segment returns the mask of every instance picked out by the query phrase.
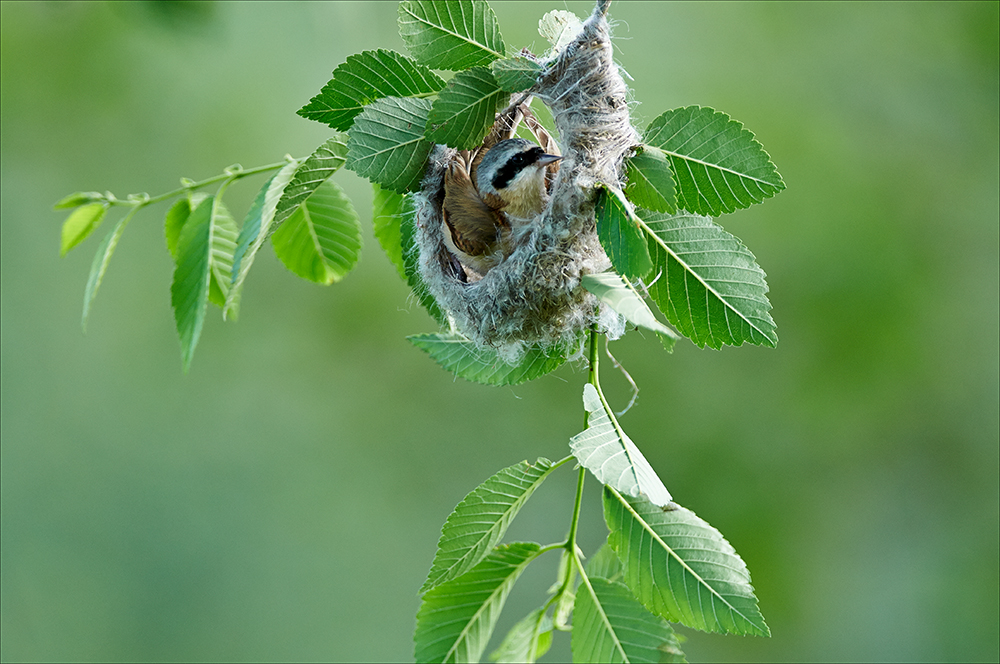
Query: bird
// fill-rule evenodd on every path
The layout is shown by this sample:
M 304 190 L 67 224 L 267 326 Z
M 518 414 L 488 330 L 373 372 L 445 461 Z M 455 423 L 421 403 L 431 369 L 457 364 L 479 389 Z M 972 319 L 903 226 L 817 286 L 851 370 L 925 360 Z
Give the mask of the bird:
M 559 155 L 549 154 L 536 144 L 522 138 L 508 138 L 493 145 L 480 160 L 469 153 L 459 153 L 450 162 L 445 172 L 442 210 L 444 243 L 461 264 L 472 269 L 481 276 L 500 263 L 512 249 L 514 232 L 528 223 L 543 210 L 548 198 L 546 190 L 546 167 L 561 159 Z

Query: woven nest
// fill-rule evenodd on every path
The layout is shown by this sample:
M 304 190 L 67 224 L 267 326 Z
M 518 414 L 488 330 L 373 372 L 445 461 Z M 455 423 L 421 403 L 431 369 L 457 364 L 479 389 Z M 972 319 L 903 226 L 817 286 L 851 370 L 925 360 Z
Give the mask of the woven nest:
M 611 265 L 597 237 L 594 210 L 598 183 L 620 183 L 622 161 L 641 138 L 630 123 L 626 87 L 613 60 L 608 25 L 600 5 L 575 39 L 549 61 L 531 93 L 549 107 L 558 130 L 563 158 L 549 189 L 549 200 L 544 210 L 517 235 L 515 248 L 503 261 L 480 278 L 469 279 L 455 269 L 455 259 L 444 243 L 441 220 L 444 172 L 457 150 L 438 144 L 433 151 L 421 191 L 413 195 L 420 273 L 429 291 L 448 314 L 454 328 L 481 347 L 495 348 L 504 360 L 515 364 L 532 345 L 575 356 L 582 347 L 583 332 L 597 325 L 599 331 L 617 339 L 624 331 L 624 320 L 581 286 L 581 275 L 604 271 Z M 515 103 L 497 119 L 509 118 Z M 527 125 L 539 136 L 534 122 Z

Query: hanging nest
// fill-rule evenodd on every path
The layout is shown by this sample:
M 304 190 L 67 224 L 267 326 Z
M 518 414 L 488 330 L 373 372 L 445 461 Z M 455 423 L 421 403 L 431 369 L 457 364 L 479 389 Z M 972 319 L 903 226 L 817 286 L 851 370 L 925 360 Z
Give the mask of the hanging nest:
M 481 276 L 462 268 L 444 243 L 442 213 L 444 171 L 452 159 L 465 158 L 471 166 L 476 157 L 442 145 L 435 146 L 421 190 L 413 195 L 420 274 L 429 291 L 450 317 L 454 328 L 481 347 L 493 347 L 506 362 L 517 363 L 528 348 L 535 345 L 572 356 L 581 353 L 583 332 L 597 325 L 599 331 L 614 339 L 624 334 L 624 320 L 581 286 L 581 275 L 605 271 L 611 264 L 598 239 L 595 220 L 596 184 L 620 184 L 622 161 L 641 138 L 630 122 L 626 86 L 614 62 L 604 3 L 599 4 L 579 35 L 549 61 L 530 93 L 547 105 L 556 121 L 563 157 L 549 186 L 549 200 L 543 211 L 515 235 L 513 248 L 501 263 Z M 501 114 L 479 152 L 511 133 L 522 116 L 541 146 L 552 140 L 524 107 L 515 102 Z

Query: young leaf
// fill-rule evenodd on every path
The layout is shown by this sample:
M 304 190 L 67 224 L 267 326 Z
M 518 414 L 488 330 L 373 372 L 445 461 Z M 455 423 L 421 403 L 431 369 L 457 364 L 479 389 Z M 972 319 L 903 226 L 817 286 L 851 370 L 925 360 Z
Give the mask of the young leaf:
M 508 59 L 494 61 L 491 65 L 491 70 L 499 86 L 504 90 L 510 93 L 522 92 L 534 86 L 543 69 L 542 65 L 534 60 L 519 55 Z
M 373 187 L 373 230 L 376 238 L 403 280 L 407 281 L 406 268 L 403 256 L 401 228 L 401 224 L 406 203 L 405 197 L 395 192 L 384 189 L 374 182 Z
M 95 253 L 85 290 L 82 318 L 82 328 L 85 333 L 91 305 L 96 296 L 111 258 L 122 235 L 126 226 L 139 208 L 137 207 L 129 211 L 104 238 Z
M 300 205 L 313 194 L 319 186 L 333 175 L 346 161 L 348 149 L 346 134 L 337 132 L 322 145 L 317 148 L 306 160 L 297 167 L 294 174 L 283 190 L 274 211 L 273 226 L 276 228 L 297 211 Z
M 708 107 L 690 106 L 665 112 L 651 122 L 645 133 L 645 142 L 662 150 L 670 159 L 679 191 L 679 207 L 691 212 L 714 216 L 750 206 L 774 195 L 786 187 L 764 148 L 754 138 L 753 134 L 727 115 Z
M 415 661 L 423 663 L 444 662 L 477 662 L 485 649 L 510 590 L 527 565 L 538 555 L 540 547 L 533 543 L 513 543 L 498 547 L 473 569 L 465 574 L 428 592 L 424 597 L 417 615 L 417 624 L 414 636 L 415 648 Z
M 676 198 L 673 179 L 668 159 L 662 151 L 651 146 L 642 146 L 637 153 L 625 161 L 626 174 L 628 182 L 624 192 L 630 201 L 637 206 L 655 211 L 672 213 L 676 212 Z
M 422 279 L 419 269 L 419 249 L 416 244 L 415 234 L 416 230 L 413 212 L 409 197 L 403 197 L 403 202 L 401 207 L 400 232 L 401 248 L 407 282 L 410 286 L 413 293 L 420 303 L 441 326 L 448 325 L 448 317 L 440 307 Z
M 480 67 L 460 72 L 449 81 L 447 86 L 433 103 L 429 116 L 426 133 L 428 140 L 460 149 L 471 149 L 479 146 L 487 130 L 494 124 L 497 112 L 509 96 L 499 85 L 488 68 Z
M 300 165 L 299 161 L 291 161 L 283 167 L 261 187 L 242 224 L 233 257 L 232 282 L 223 312 L 224 320 L 232 310 L 236 311 L 244 282 L 260 248 L 268 236 L 275 217 L 276 210 L 285 189 Z
M 648 612 L 635 598 L 624 584 L 600 578 L 584 579 L 577 591 L 572 636 L 572 654 L 574 662 L 686 662 L 673 629 L 665 620 Z
M 214 195 L 205 198 L 191 214 L 181 230 L 177 246 L 177 260 L 171 288 L 171 300 L 181 346 L 184 371 L 188 370 L 203 326 L 209 294 L 211 274 L 210 260 L 212 244 L 212 213 L 215 200 Z
M 235 250 L 239 231 L 230 213 L 221 200 L 217 200 L 216 204 L 213 210 L 211 255 L 210 259 L 211 273 L 209 296 L 209 301 L 221 308 L 225 306 L 230 289 L 232 278 L 233 255 Z
M 323 182 L 302 202 L 274 235 L 272 241 L 276 254 L 289 270 L 305 279 L 326 285 L 338 281 L 352 269 L 359 259 L 362 241 L 359 218 L 346 194 L 333 182 L 328 180 Z
M 190 216 L 191 212 L 208 196 L 201 192 L 191 192 L 187 195 L 180 197 L 169 209 L 165 216 L 164 225 L 164 234 L 168 250 L 175 262 L 177 258 L 177 243 L 184 224 Z
M 407 337 L 414 345 L 428 353 L 440 366 L 458 376 L 473 382 L 498 386 L 519 384 L 539 377 L 553 371 L 567 360 L 562 353 L 549 354 L 538 347 L 532 347 L 517 365 L 508 365 L 495 351 L 480 348 L 459 333 L 448 333 L 415 335 Z
M 609 581 L 614 581 L 618 580 L 623 571 L 622 565 L 615 552 L 606 541 L 597 552 L 588 559 L 585 569 L 588 577 L 592 579 L 597 578 L 602 578 Z
M 615 311 L 621 314 L 631 323 L 667 337 L 673 341 L 680 339 L 679 335 L 656 319 L 652 312 L 638 293 L 617 274 L 610 272 L 606 273 L 584 275 L 581 279 L 581 285 L 596 296 Z
M 72 209 L 88 203 L 104 201 L 105 196 L 98 192 L 76 192 L 63 198 L 52 207 L 56 210 L 63 209 Z
M 623 563 L 625 583 L 646 608 L 672 622 L 678 622 L 693 628 L 712 632 L 769 636 L 769 631 L 759 611 L 746 565 L 720 533 L 689 510 L 672 503 L 666 507 L 653 504 L 643 498 L 627 498 L 607 486 L 604 492 L 605 519 L 610 530 L 609 541 Z
M 632 280 L 645 276 L 653 267 L 645 240 L 637 225 L 637 218 L 631 206 L 618 189 L 601 186 L 595 210 L 598 236 L 601 243 L 617 272 Z
M 69 216 L 63 224 L 61 232 L 61 239 L 60 256 L 65 256 L 67 252 L 76 246 L 90 235 L 100 224 L 108 208 L 106 203 L 89 203 L 76 208 Z
M 300 116 L 326 124 L 337 130 L 347 131 L 364 106 L 375 100 L 386 97 L 424 97 L 438 92 L 445 86 L 445 82 L 428 68 L 396 52 L 380 49 L 349 56 L 345 62 L 334 70 L 333 77 L 309 103 L 297 112 Z
M 398 7 L 398 23 L 401 37 L 414 58 L 428 67 L 455 71 L 487 65 L 494 60 L 505 57 L 505 47 L 494 12 L 487 2 L 480 0 L 403 0 Z
M 726 232 L 709 218 L 685 213 L 675 215 L 643 212 L 643 223 L 648 239 L 650 252 L 659 277 L 649 288 L 650 296 L 671 323 L 685 336 L 701 347 L 721 348 L 725 344 L 738 346 L 745 342 L 773 347 L 777 342 L 774 322 L 768 312 L 771 307 L 766 295 L 768 290 L 764 273 L 756 263 L 754 256 L 738 239 Z
M 588 428 L 571 439 L 570 446 L 572 454 L 601 482 L 631 496 L 643 495 L 657 505 L 665 506 L 671 503 L 671 496 L 655 472 L 640 451 L 609 414 L 601 396 L 594 386 L 588 383 L 584 385 L 583 401 L 588 415 Z
M 583 28 L 582 21 L 574 14 L 568 11 L 560 10 L 553 10 L 544 15 L 539 21 L 538 31 L 540 35 L 551 44 L 554 52 L 558 52 L 579 35 Z
M 553 625 L 551 617 L 547 616 L 544 609 L 540 608 L 533 611 L 512 627 L 500 645 L 490 656 L 490 660 L 502 664 L 510 663 L 515 664 L 531 664 L 535 662 L 548 651 L 551 646 Z
M 430 572 L 420 591 L 422 593 L 463 574 L 483 560 L 501 540 L 510 524 L 533 493 L 555 468 L 548 459 L 539 458 L 533 466 L 524 461 L 499 471 L 467 495 L 448 518 L 442 529 L 442 533 Z
M 362 176 L 398 193 L 405 193 L 418 187 L 425 170 L 427 157 L 433 145 L 423 137 L 431 106 L 430 100 L 413 98 L 384 98 L 367 105 L 357 118 L 349 134 L 347 161 L 347 167 Z

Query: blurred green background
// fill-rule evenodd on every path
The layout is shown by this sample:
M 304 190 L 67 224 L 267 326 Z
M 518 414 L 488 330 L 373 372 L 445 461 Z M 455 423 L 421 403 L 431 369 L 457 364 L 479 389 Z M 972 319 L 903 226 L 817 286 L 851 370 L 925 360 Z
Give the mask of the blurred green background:
M 370 186 L 347 171 L 336 176 L 357 204 L 367 229 L 363 261 L 343 283 L 326 289 L 296 279 L 266 250 L 247 282 L 241 321 L 224 325 L 212 309 L 190 375 L 183 376 L 168 294 L 172 265 L 162 237 L 163 204 L 138 216 L 120 243 L 83 336 L 78 318 L 93 251 L 114 220 L 61 261 L 56 200 L 76 190 L 159 193 L 175 187 L 179 176 L 204 179 L 236 161 L 249 167 L 309 153 L 329 130 L 294 115 L 350 53 L 380 47 L 401 50 L 393 3 L 126 4 L 4 2 L 2 6 L 2 645 L 3 660 L 273 660 L 408 661 L 418 595 L 445 517 L 466 492 L 498 469 L 526 458 L 561 458 L 582 422 L 580 366 L 513 389 L 458 382 L 404 340 L 404 335 L 435 330 L 370 236 Z M 722 531 L 748 563 L 772 639 L 685 633 L 692 661 L 994 660 L 998 653 L 998 226 L 998 3 L 789 4 L 619 4 L 612 5 L 618 60 L 632 75 L 640 129 L 664 110 L 693 103 L 715 107 L 745 123 L 768 150 L 789 187 L 774 199 L 720 220 L 750 247 L 767 273 L 781 343 L 773 350 L 750 347 L 704 352 L 685 342 L 667 356 L 656 341 L 633 332 L 611 347 L 642 389 L 637 404 L 621 421 L 679 500 Z M 516 522 L 510 537 L 553 543 L 566 533 L 575 478 L 568 468 L 552 477 Z M 543 47 L 535 22 L 549 8 L 589 13 L 590 3 L 495 4 L 508 45 Z M 500 633 L 539 603 L 556 570 L 554 557 L 537 562 L 515 589 L 499 627 Z M 589 481 L 580 542 L 591 553 L 605 537 L 596 482 Z M 607 361 L 603 375 L 614 406 L 624 407 L 630 390 Z M 242 216 L 261 179 L 233 187 L 229 207 Z M 559 639 L 548 661 L 569 659 L 568 638 Z

